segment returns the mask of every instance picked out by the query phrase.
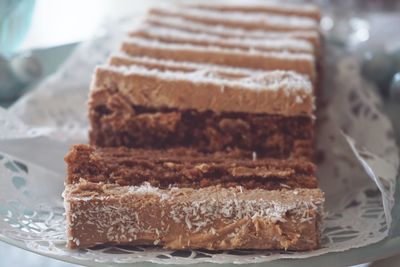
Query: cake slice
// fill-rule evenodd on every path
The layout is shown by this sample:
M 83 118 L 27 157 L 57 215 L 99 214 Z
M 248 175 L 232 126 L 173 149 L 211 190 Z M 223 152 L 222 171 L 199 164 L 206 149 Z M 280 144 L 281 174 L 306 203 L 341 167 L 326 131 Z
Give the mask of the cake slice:
M 217 71 L 204 68 L 191 71 L 180 71 L 172 70 L 165 66 L 161 69 L 142 65 L 124 66 L 105 66 L 97 68 L 91 88 L 89 104 L 90 130 L 89 138 L 92 145 L 103 146 L 120 146 L 150 148 L 191 147 L 205 152 L 226 151 L 238 149 L 257 153 L 258 157 L 271 157 L 286 158 L 291 156 L 310 157 L 313 153 L 313 88 L 308 78 L 291 71 L 278 71 L 258 73 L 237 77 L 226 75 L 222 67 Z M 229 73 L 230 67 L 225 72 Z
M 200 9 L 217 11 L 228 12 L 260 13 L 275 14 L 290 16 L 308 17 L 316 20 L 320 20 L 320 10 L 316 5 L 304 3 L 290 3 L 279 1 L 248 1 L 244 2 L 232 2 L 228 4 L 214 3 L 208 3 L 184 4 L 188 7 L 192 7 Z
M 155 69 L 161 71 L 167 71 L 190 72 L 201 70 L 211 71 L 218 74 L 218 76 L 223 77 L 225 76 L 229 78 L 244 78 L 253 75 L 262 75 L 265 71 L 245 68 L 241 68 L 229 67 L 225 66 L 202 63 L 168 60 L 148 57 L 136 56 L 132 56 L 120 51 L 111 54 L 109 59 L 108 64 L 119 67 L 120 66 L 127 66 L 135 65 L 145 67 L 149 69 Z
M 176 148 L 165 150 L 130 149 L 123 147 L 101 148 L 87 145 L 74 145 L 64 159 L 68 166 L 68 171 L 66 183 L 77 183 L 82 178 L 91 182 L 101 182 L 126 186 L 137 186 L 147 182 L 153 186 L 166 189 L 172 186 L 197 188 L 214 185 L 219 185 L 223 187 L 241 186 L 248 189 L 260 188 L 270 190 L 297 188 L 316 188 L 318 184 L 315 174 L 315 165 L 308 160 L 294 159 L 287 160 L 265 159 L 256 159 L 256 154 L 235 152 L 206 154 L 187 148 Z
M 238 49 L 246 51 L 252 50 L 267 51 L 279 51 L 300 52 L 313 54 L 314 50 L 312 44 L 305 40 L 290 38 L 281 38 L 283 39 L 273 38 L 269 39 L 265 38 L 261 39 L 245 38 L 231 38 L 221 37 L 204 33 L 193 33 L 166 27 L 156 26 L 149 24 L 143 24 L 134 31 L 130 33 L 130 36 L 136 36 L 151 40 L 156 40 L 167 43 L 190 44 L 204 46 L 217 46 L 217 47 Z
M 68 248 L 85 248 L 100 244 L 145 245 L 157 245 L 167 249 L 195 249 L 199 248 L 213 250 L 250 249 L 279 249 L 301 251 L 316 249 L 320 246 L 320 232 L 319 228 L 324 197 L 319 189 L 276 190 L 272 191 L 261 189 L 248 190 L 241 187 L 225 188 L 214 186 L 197 189 L 183 188 L 160 189 L 146 184 L 139 186 L 121 186 L 114 184 L 93 183 L 82 180 L 76 183 L 66 185 L 64 196 L 66 209 Z
M 190 8 L 181 7 L 177 8 L 165 7 L 158 7 L 149 10 L 150 15 L 163 16 L 172 16 L 187 19 L 196 22 L 205 23 L 211 25 L 222 25 L 241 28 L 249 30 L 260 30 L 283 31 L 298 31 L 311 30 L 318 31 L 319 23 L 316 19 L 306 17 L 281 15 L 274 13 L 259 12 L 255 13 L 241 12 L 223 12 L 216 10 L 208 10 L 196 8 Z
M 122 45 L 121 50 L 133 56 L 143 56 L 178 61 L 190 61 L 200 63 L 204 63 L 262 70 L 291 70 L 309 76 L 311 80 L 315 80 L 316 76 L 316 64 L 314 55 L 309 53 L 295 53 L 287 51 L 259 51 L 252 49 L 245 50 L 236 48 L 227 48 L 219 46 L 183 44 L 179 43 L 164 42 L 156 40 L 151 40 L 141 37 L 132 37 L 125 40 Z
M 156 15 L 149 14 L 145 19 L 145 23 L 160 27 L 166 27 L 172 29 L 182 30 L 188 32 L 197 33 L 201 33 L 228 38 L 241 38 L 264 39 L 280 39 L 293 38 L 306 40 L 313 44 L 314 48 L 318 51 L 320 48 L 320 35 L 318 31 L 312 30 L 281 31 L 261 30 L 251 30 L 238 27 L 232 27 L 220 24 L 212 25 L 200 22 L 196 22 L 180 17 L 170 16 L 166 14 Z

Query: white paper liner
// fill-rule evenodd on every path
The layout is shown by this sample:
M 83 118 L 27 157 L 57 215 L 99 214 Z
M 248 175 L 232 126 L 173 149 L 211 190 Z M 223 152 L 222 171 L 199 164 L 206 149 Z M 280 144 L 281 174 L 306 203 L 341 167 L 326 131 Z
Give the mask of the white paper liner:
M 65 248 L 65 225 L 64 210 L 61 195 L 65 173 L 63 158 L 70 144 L 87 140 L 87 118 L 86 104 L 90 80 L 95 65 L 104 63 L 110 51 L 115 49 L 122 37 L 121 33 L 114 33 L 116 29 L 133 23 L 125 20 L 109 26 L 103 37 L 83 43 L 72 55 L 60 70 L 40 84 L 36 89 L 22 98 L 8 110 L 0 110 L 0 238 L 39 253 L 72 261 L 95 261 L 101 263 L 132 263 L 145 261 L 168 264 L 188 264 L 205 262 L 220 263 L 256 263 L 285 258 L 303 258 L 369 245 L 387 237 L 392 218 L 390 211 L 394 204 L 394 191 L 399 160 L 391 123 L 379 108 L 382 104 L 369 85 L 360 77 L 357 59 L 329 50 L 326 56 L 325 81 L 322 97 L 322 108 L 319 112 L 318 145 L 323 159 L 317 168 L 321 186 L 326 194 L 326 212 L 323 223 L 322 249 L 308 252 L 235 251 L 225 252 L 189 251 L 180 252 L 168 251 L 159 248 L 121 247 L 103 247 L 95 249 L 69 250 Z

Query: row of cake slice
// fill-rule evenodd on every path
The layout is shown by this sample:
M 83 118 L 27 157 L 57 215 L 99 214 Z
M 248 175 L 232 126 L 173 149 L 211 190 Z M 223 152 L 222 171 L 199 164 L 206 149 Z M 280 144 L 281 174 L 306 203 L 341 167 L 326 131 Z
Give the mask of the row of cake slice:
M 141 26 L 128 34 L 121 46 L 121 51 L 113 55 L 107 64 L 96 68 L 89 99 L 90 141 L 91 145 L 75 145 L 66 158 L 68 173 L 64 195 L 67 213 L 68 246 L 72 248 L 93 246 L 99 244 L 159 245 L 171 249 L 204 248 L 213 250 L 236 249 L 272 249 L 307 250 L 319 248 L 320 242 L 319 228 L 324 197 L 318 187 L 314 164 L 309 161 L 313 156 L 315 89 L 318 78 L 318 62 L 321 52 L 318 28 L 319 11 L 314 6 L 270 3 L 255 5 L 189 5 L 177 7 L 152 9 Z

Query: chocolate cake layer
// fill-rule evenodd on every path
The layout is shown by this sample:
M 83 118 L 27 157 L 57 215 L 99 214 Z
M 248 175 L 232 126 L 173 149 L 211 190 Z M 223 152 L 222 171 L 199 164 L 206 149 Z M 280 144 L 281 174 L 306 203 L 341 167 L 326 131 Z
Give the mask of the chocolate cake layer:
M 183 188 L 159 189 L 149 185 L 135 186 L 122 186 L 82 181 L 76 184 L 67 184 L 64 194 L 67 222 L 68 247 L 73 248 L 91 247 L 100 244 L 149 245 L 158 245 L 168 249 L 193 249 L 200 248 L 212 250 L 251 249 L 279 249 L 300 251 L 316 249 L 320 246 L 320 232 L 319 228 L 324 197 L 322 192 L 318 189 L 277 190 L 271 191 L 260 189 L 247 190 L 240 187 L 226 189 L 213 186 L 199 189 Z
M 271 190 L 286 188 L 314 188 L 318 187 L 314 164 L 306 160 L 298 160 L 254 159 L 249 155 L 245 155 L 238 153 L 226 153 L 204 154 L 191 149 L 148 150 L 142 149 L 130 149 L 122 147 L 114 148 L 97 148 L 87 145 L 74 145 L 65 158 L 68 168 L 67 183 L 75 183 L 82 179 L 92 182 L 100 182 L 123 185 L 140 185 L 144 182 L 148 182 L 153 186 L 161 188 L 168 188 L 172 186 L 197 188 L 215 185 L 220 185 L 224 187 L 241 186 L 248 189 L 260 188 Z
M 91 126 L 89 136 L 90 144 L 104 147 L 111 146 L 120 146 L 161 149 L 175 147 L 190 147 L 198 149 L 204 152 L 227 151 L 237 149 L 257 152 L 257 157 L 275 157 L 279 158 L 296 157 L 312 157 L 313 151 L 313 139 L 314 127 L 312 118 L 308 116 L 283 116 L 277 115 L 225 112 L 219 113 L 210 111 L 182 110 L 167 108 L 151 108 L 132 105 L 119 92 L 108 90 L 92 91 L 89 114 Z

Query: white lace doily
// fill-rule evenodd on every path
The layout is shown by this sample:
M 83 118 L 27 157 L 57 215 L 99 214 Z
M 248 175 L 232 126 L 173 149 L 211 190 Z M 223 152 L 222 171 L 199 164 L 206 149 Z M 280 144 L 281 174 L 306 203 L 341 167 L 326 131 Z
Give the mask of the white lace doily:
M 89 85 L 94 65 L 105 62 L 110 49 L 115 49 L 122 34 L 115 32 L 115 24 L 110 26 L 105 35 L 81 45 L 57 73 L 47 79 L 8 110 L 0 110 L 0 238 L 39 253 L 75 262 L 122 263 L 148 262 L 170 264 L 188 264 L 205 262 L 220 263 L 258 263 L 284 258 L 304 258 L 369 245 L 387 237 L 392 218 L 390 212 L 394 204 L 394 191 L 398 166 L 398 152 L 390 123 L 381 110 L 381 102 L 367 83 L 359 76 L 359 65 L 356 59 L 329 49 L 326 58 L 325 79 L 318 125 L 318 147 L 322 155 L 318 170 L 321 187 L 326 193 L 326 212 L 323 222 L 322 249 L 309 252 L 281 252 L 241 250 L 224 252 L 194 251 L 168 251 L 153 247 L 143 247 L 110 246 L 93 249 L 71 250 L 65 248 L 65 225 L 64 210 L 61 195 L 65 175 L 63 157 L 71 143 L 86 142 L 87 125 L 86 106 Z M 118 24 L 132 25 L 128 20 Z

